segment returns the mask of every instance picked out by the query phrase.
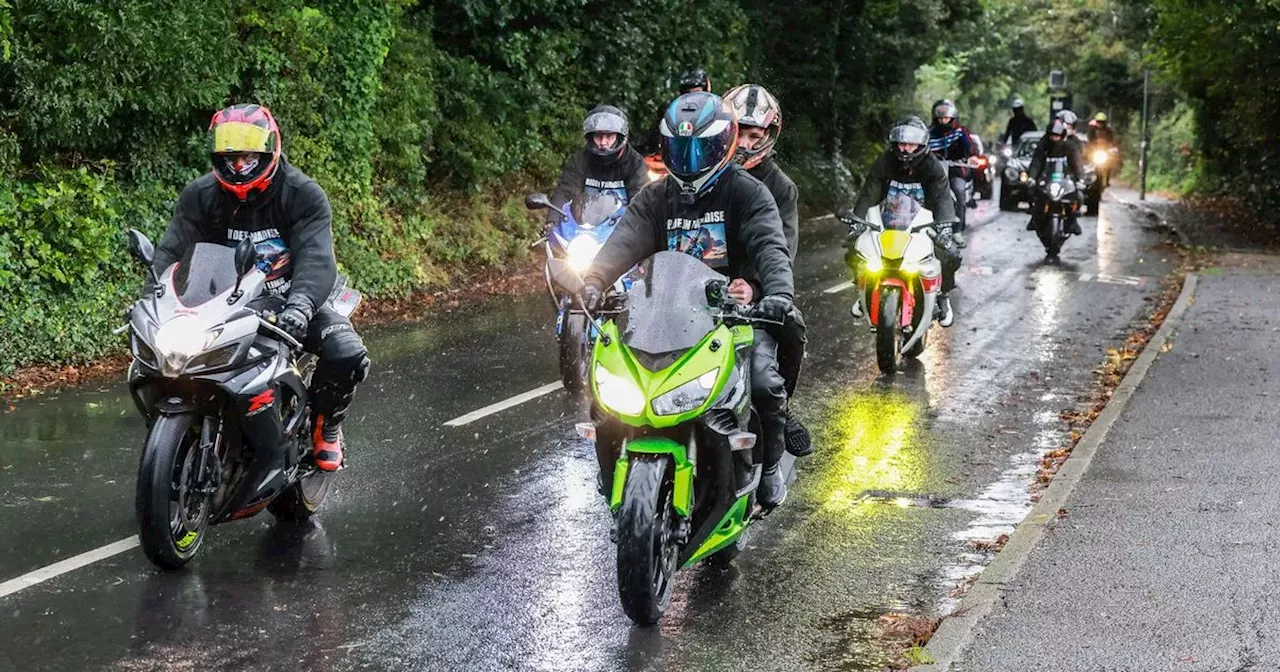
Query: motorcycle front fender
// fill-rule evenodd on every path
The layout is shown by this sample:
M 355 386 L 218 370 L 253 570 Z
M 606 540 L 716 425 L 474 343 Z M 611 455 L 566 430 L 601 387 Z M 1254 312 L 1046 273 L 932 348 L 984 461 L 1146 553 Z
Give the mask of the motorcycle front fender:
M 615 467 L 610 503 L 611 510 L 616 511 L 621 507 L 624 488 L 629 467 L 629 453 L 654 454 L 670 454 L 675 464 L 673 488 L 673 505 L 679 515 L 686 517 L 690 516 L 692 505 L 692 488 L 694 473 L 693 464 L 689 460 L 686 446 L 666 437 L 638 437 L 625 443 Z

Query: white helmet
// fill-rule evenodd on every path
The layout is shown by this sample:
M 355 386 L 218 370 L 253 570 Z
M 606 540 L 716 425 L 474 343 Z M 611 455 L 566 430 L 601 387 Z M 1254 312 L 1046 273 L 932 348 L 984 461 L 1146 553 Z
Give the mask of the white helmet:
M 732 108 L 738 121 L 739 127 L 757 127 L 766 129 L 767 136 L 750 151 L 739 147 L 734 158 L 746 168 L 750 169 L 760 164 L 772 151 L 780 135 L 782 124 L 782 116 L 779 103 L 764 87 L 753 84 L 744 84 L 728 91 L 724 98 Z

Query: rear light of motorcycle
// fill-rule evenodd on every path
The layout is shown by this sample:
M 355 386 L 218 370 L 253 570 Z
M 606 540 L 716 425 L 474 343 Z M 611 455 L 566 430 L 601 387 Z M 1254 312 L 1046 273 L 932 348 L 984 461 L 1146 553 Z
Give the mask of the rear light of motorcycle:
M 921 276 L 921 281 L 924 291 L 930 293 L 936 292 L 940 290 L 941 282 L 941 275 L 936 276 Z

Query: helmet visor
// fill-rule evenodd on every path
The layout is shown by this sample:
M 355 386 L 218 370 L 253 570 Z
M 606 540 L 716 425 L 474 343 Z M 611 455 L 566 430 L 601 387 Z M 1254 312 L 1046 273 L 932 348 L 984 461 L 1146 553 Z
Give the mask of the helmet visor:
M 229 122 L 216 125 L 213 129 L 211 140 L 213 153 L 230 153 L 247 152 L 270 153 L 274 150 L 272 143 L 272 133 L 269 129 L 249 123 L 239 122 Z
M 929 139 L 929 135 L 927 130 L 911 125 L 898 125 L 891 129 L 888 140 L 892 144 L 898 144 L 903 143 L 910 144 L 923 145 L 928 144 Z
M 688 178 L 698 176 L 707 171 L 717 167 L 736 150 L 732 125 L 722 119 L 711 124 L 700 136 L 667 135 L 664 122 L 663 145 L 663 159 L 668 169 L 675 175 Z

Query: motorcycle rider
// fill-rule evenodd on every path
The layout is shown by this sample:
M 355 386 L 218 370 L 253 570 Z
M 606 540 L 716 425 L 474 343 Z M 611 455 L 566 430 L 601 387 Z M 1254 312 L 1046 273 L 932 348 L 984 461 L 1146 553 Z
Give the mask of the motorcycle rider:
M 933 106 L 933 124 L 929 131 L 929 150 L 940 159 L 946 161 L 966 162 L 975 152 L 974 144 L 966 128 L 959 124 L 957 108 L 952 101 L 945 99 L 936 102 Z M 960 248 L 966 245 L 964 234 L 966 227 L 967 200 L 966 196 L 967 184 L 971 178 L 971 168 L 965 167 L 949 166 L 948 170 L 950 187 L 956 198 L 956 214 L 958 219 L 954 233 L 955 242 Z
M 1114 131 L 1109 125 L 1108 114 L 1099 111 L 1089 123 L 1088 139 L 1090 143 L 1101 143 L 1108 147 L 1115 147 L 1115 136 Z
M 319 357 L 312 384 L 315 411 L 312 456 L 318 469 L 336 471 L 343 463 L 344 442 L 341 427 L 358 384 L 366 378 L 371 363 L 365 346 L 349 321 L 326 304 L 337 280 L 329 201 L 320 185 L 288 162 L 283 152 L 279 127 L 267 108 L 254 104 L 237 104 L 216 112 L 210 125 L 212 171 L 191 182 L 181 192 L 171 221 L 155 251 L 154 266 L 157 275 L 181 258 L 195 243 L 206 242 L 234 246 L 245 237 L 254 240 L 259 254 L 258 267 L 268 273 L 265 287 L 272 297 L 267 300 L 281 307 L 275 314 L 275 323 Z
M 733 279 L 727 293 L 742 305 L 756 299 L 758 310 L 769 319 L 783 322 L 792 311 L 794 294 L 791 261 L 776 202 L 766 186 L 733 161 L 738 139 L 738 124 L 732 108 L 721 98 L 705 91 L 682 95 L 672 102 L 662 120 L 663 158 L 670 174 L 639 193 L 610 237 L 598 253 L 585 278 L 583 297 L 589 308 L 599 304 L 603 290 L 635 264 L 661 250 L 678 249 L 687 232 L 707 230 L 724 243 L 701 260 Z M 764 508 L 776 507 L 786 499 L 787 489 L 780 462 L 784 450 L 787 409 L 786 387 L 777 365 L 777 341 L 767 330 L 756 328 L 752 362 L 752 398 L 762 426 L 763 475 L 756 494 Z
M 1011 116 L 1007 124 L 1005 133 L 1002 139 L 1007 145 L 1015 145 L 1024 133 L 1038 130 L 1035 121 L 1025 113 L 1024 101 L 1020 98 L 1015 98 L 1011 104 Z
M 1076 125 L 1079 117 L 1072 111 L 1068 109 L 1063 109 L 1056 114 L 1055 119 L 1061 119 L 1065 125 L 1066 131 L 1066 139 L 1082 156 L 1084 149 L 1083 144 L 1076 133 Z
M 628 145 L 629 124 L 625 113 L 617 107 L 601 104 L 588 113 L 583 124 L 585 147 L 571 155 L 564 165 L 550 202 L 558 209 L 568 202 L 578 205 L 587 197 L 603 192 L 611 192 L 626 204 L 649 180 L 643 157 Z M 559 221 L 557 211 L 547 211 L 547 226 L 551 227 Z
M 773 151 L 781 133 L 782 119 L 780 105 L 775 97 L 763 87 L 755 84 L 743 84 L 724 94 L 738 119 L 739 133 L 735 160 L 769 189 L 778 207 L 793 266 L 798 252 L 798 190 L 795 184 L 776 163 Z M 785 326 L 771 330 L 778 341 L 778 356 L 780 371 L 786 383 L 788 398 L 794 393 L 802 365 L 806 343 L 805 324 L 798 308 L 793 308 Z M 802 456 L 812 453 L 812 445 L 807 433 L 801 434 L 802 426 L 789 415 L 787 448 L 794 454 Z
M 948 293 L 956 287 L 955 274 L 960 266 L 961 260 L 954 238 L 954 224 L 959 221 L 951 184 L 946 169 L 929 150 L 930 131 L 921 118 L 912 116 L 895 122 L 889 131 L 887 149 L 871 166 L 857 199 L 851 216 L 840 217 L 850 228 L 847 244 L 849 248 L 848 260 L 856 259 L 853 248 L 854 242 L 865 230 L 865 218 L 870 207 L 881 204 L 894 191 L 905 191 L 923 199 L 923 206 L 932 212 L 938 233 L 934 241 L 935 253 L 941 263 L 943 276 L 938 310 L 940 326 L 950 327 L 955 319 Z M 850 309 L 856 319 L 864 316 L 861 302 L 864 288 L 860 287 L 858 297 Z M 855 270 L 855 278 L 861 279 L 863 274 Z
M 1052 121 L 1043 138 L 1036 148 L 1027 171 L 1030 184 L 1037 185 L 1046 173 L 1050 174 L 1060 172 L 1075 182 L 1076 188 L 1074 197 L 1078 201 L 1083 189 L 1082 181 L 1084 173 L 1079 151 L 1076 144 L 1069 139 L 1067 123 L 1059 116 Z M 1037 217 L 1043 209 L 1043 196 L 1037 188 L 1031 210 L 1033 215 L 1027 226 L 1027 230 L 1034 230 L 1037 222 Z M 1066 223 L 1068 232 L 1077 235 L 1083 234 L 1074 207 L 1069 212 Z

